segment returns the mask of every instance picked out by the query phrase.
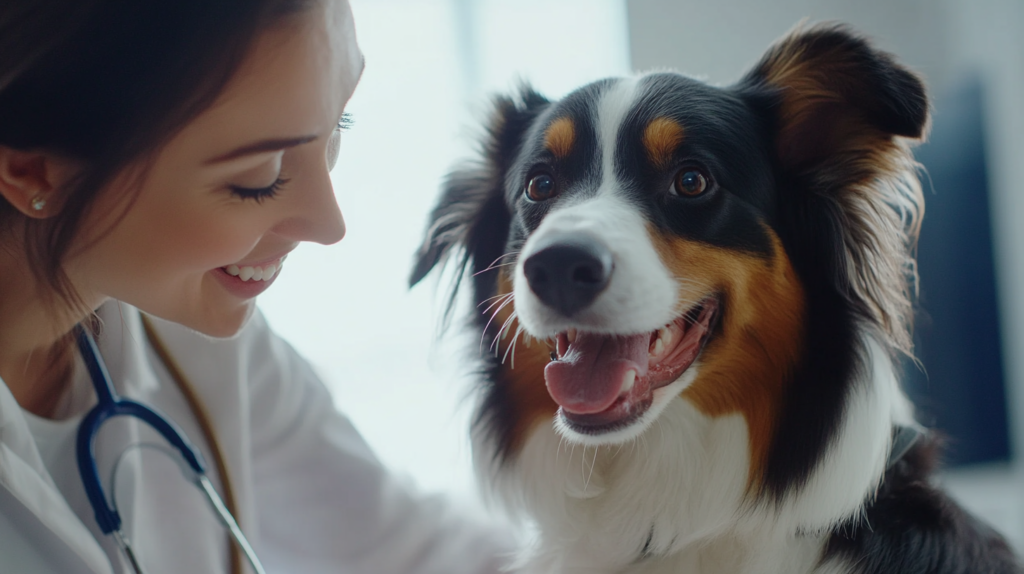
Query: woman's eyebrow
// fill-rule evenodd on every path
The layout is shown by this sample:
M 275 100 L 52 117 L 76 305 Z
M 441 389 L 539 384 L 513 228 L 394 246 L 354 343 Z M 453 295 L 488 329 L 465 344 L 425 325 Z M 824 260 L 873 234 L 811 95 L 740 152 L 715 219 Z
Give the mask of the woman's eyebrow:
M 294 138 L 272 139 L 265 140 L 243 146 L 232 151 L 209 160 L 205 163 L 210 164 L 222 162 L 248 155 L 273 151 L 277 151 L 304 144 L 314 140 L 319 136 L 313 135 L 309 135 Z

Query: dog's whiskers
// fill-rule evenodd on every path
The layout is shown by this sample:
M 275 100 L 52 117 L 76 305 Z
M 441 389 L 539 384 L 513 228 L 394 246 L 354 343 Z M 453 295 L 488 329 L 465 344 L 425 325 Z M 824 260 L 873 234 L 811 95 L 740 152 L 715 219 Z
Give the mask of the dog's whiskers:
M 487 303 L 496 300 L 509 296 L 511 293 L 500 294 L 489 297 L 481 301 L 477 306 L 478 307 L 482 306 Z M 484 312 L 486 312 L 486 308 Z
M 507 305 L 513 301 L 514 297 L 514 293 L 510 293 L 505 296 L 504 300 L 500 300 L 494 304 L 501 303 L 492 313 L 481 334 L 481 339 L 480 343 L 481 349 L 485 337 L 491 324 L 498 315 Z M 498 338 L 500 338 L 501 331 L 500 329 L 489 349 L 493 349 L 497 342 Z
M 515 295 L 512 293 L 508 293 L 508 294 L 496 296 L 489 299 L 490 300 L 494 299 L 489 306 L 480 313 L 485 314 L 497 305 L 502 304 Z
M 518 255 L 520 251 L 515 251 L 513 252 L 509 252 L 502 255 L 489 264 L 489 266 L 473 274 L 474 277 L 489 271 L 502 267 L 514 264 L 514 261 L 506 263 L 499 264 L 499 261 L 507 257 Z
M 592 457 L 589 471 L 584 482 L 584 493 L 588 490 L 589 486 L 593 473 L 596 462 L 599 452 L 599 447 L 595 447 L 594 455 Z M 586 461 L 586 450 L 585 448 L 583 459 L 584 465 Z
M 507 348 L 505 354 L 502 359 L 501 363 L 504 364 L 505 360 L 511 355 L 511 369 L 515 368 L 514 360 L 516 344 L 523 329 L 522 325 L 518 325 L 511 342 Z M 510 315 L 510 320 L 517 316 L 514 311 L 511 317 Z
M 506 320 L 501 327 L 492 342 L 491 349 L 495 351 L 495 357 L 500 352 L 499 341 L 505 338 L 512 323 L 517 318 L 514 311 Z M 503 358 L 502 363 L 505 362 Z

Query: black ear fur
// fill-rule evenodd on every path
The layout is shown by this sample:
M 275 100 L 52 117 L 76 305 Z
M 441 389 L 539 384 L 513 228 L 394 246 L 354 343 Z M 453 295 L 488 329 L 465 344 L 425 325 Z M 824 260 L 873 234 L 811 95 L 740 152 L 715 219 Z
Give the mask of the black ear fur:
M 504 195 L 504 180 L 506 172 L 518 151 L 525 133 L 536 116 L 550 104 L 548 100 L 528 86 L 524 86 L 513 96 L 502 96 L 495 99 L 489 128 L 482 147 L 482 160 L 477 164 L 452 172 L 445 182 L 440 199 L 430 215 L 423 243 L 415 255 L 413 269 L 409 279 L 410 287 L 422 280 L 437 264 L 442 262 L 455 250 L 461 247 L 465 251 L 459 267 L 465 268 L 472 260 L 474 272 L 482 271 L 503 253 L 511 218 Z
M 796 29 L 773 46 L 737 86 L 736 90 L 765 115 L 772 130 L 783 225 L 790 235 L 782 239 L 797 268 L 823 280 L 880 331 L 892 348 L 910 354 L 911 286 L 915 283 L 913 254 L 923 210 L 923 200 L 912 157 L 904 138 L 918 139 L 926 135 L 929 119 L 928 101 L 922 80 L 842 24 L 826 24 Z
M 846 138 L 864 134 L 864 128 L 869 126 L 884 136 L 922 137 L 926 131 L 928 119 L 928 105 L 923 83 L 917 76 L 897 64 L 892 56 L 872 48 L 866 40 L 842 24 L 823 24 L 804 29 L 799 27 L 774 45 L 740 83 L 742 89 L 775 91 L 780 135 L 777 152 L 786 166 L 797 167 L 813 162 L 846 145 Z

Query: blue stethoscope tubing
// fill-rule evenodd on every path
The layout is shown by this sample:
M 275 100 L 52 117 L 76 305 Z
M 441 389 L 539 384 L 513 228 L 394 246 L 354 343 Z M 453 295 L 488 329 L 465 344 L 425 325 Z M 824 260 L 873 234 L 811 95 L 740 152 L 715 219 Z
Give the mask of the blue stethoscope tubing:
M 266 573 L 245 536 L 207 477 L 203 458 L 174 423 L 155 410 L 140 403 L 117 395 L 95 341 L 87 329 L 79 325 L 76 329 L 76 337 L 80 352 L 90 375 L 97 397 L 97 403 L 85 416 L 78 429 L 76 448 L 77 463 L 86 494 L 93 509 L 97 523 L 104 534 L 113 536 L 137 574 L 143 573 L 130 542 L 121 529 L 122 522 L 118 512 L 108 501 L 102 487 L 95 457 L 95 437 L 104 422 L 118 416 L 134 417 L 146 423 L 176 449 L 193 472 L 197 487 L 204 493 L 222 522 L 245 555 L 256 574 Z

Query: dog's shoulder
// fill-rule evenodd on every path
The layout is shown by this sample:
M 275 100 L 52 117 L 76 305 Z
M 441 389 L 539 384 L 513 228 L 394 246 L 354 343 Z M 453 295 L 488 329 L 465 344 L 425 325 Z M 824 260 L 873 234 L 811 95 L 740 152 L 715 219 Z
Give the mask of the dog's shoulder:
M 877 494 L 866 507 L 863 516 L 839 527 L 831 534 L 825 549 L 825 562 L 843 562 L 854 565 L 852 572 L 859 574 L 1020 574 L 1024 571 L 1003 538 L 963 509 L 933 482 L 932 475 L 940 451 L 940 440 L 933 436 L 920 439 L 898 460 L 894 461 L 886 472 Z

